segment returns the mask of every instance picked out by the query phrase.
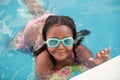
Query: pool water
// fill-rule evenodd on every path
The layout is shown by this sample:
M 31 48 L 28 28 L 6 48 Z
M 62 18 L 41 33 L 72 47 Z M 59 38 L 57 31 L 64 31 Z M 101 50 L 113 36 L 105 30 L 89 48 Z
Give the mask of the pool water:
M 91 0 L 87 1 L 83 0 L 38 0 L 39 3 L 42 3 L 45 7 L 47 12 L 50 13 L 54 13 L 58 15 L 66 15 L 72 17 L 74 20 L 78 31 L 84 29 L 88 29 L 91 33 L 90 35 L 86 36 L 84 41 L 83 42 L 84 45 L 87 46 L 93 53 L 95 58 L 95 56 L 96 52 L 100 51 L 102 49 L 106 48 L 111 47 L 111 53 L 110 58 L 116 57 L 116 56 L 120 55 L 120 36 L 119 38 L 120 30 L 120 26 L 119 28 L 120 22 L 120 0 Z M 1 0 L 0 3 L 0 80 L 32 80 L 34 79 L 34 75 L 35 61 L 30 52 L 27 52 L 27 53 L 16 50 L 9 50 L 8 47 L 9 42 L 16 36 L 16 34 L 22 30 L 27 22 L 31 19 L 33 19 L 33 17 L 29 12 L 23 0 Z

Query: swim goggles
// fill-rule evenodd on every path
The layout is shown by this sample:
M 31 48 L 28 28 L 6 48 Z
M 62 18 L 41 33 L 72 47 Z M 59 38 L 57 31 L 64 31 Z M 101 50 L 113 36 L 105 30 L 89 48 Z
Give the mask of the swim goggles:
M 65 37 L 67 38 L 62 38 L 64 39 L 60 40 L 56 38 L 49 38 L 46 42 L 49 47 L 54 48 L 58 46 L 60 42 L 62 42 L 64 46 L 72 46 L 74 42 L 73 38 L 71 37 Z

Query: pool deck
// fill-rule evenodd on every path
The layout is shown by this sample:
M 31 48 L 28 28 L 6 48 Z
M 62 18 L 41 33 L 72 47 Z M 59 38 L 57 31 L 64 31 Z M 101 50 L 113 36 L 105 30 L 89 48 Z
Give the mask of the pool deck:
M 102 64 L 91 69 L 75 77 L 69 80 L 120 80 L 120 55 L 116 57 L 111 59 L 112 60 L 107 61 Z

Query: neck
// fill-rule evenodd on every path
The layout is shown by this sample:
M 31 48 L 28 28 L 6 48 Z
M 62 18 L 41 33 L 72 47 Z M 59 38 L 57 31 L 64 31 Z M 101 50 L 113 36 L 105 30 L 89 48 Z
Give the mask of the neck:
M 66 66 L 74 65 L 74 61 L 71 57 L 69 58 L 65 59 L 67 60 L 57 62 L 57 65 L 55 66 L 55 70 L 59 70 Z

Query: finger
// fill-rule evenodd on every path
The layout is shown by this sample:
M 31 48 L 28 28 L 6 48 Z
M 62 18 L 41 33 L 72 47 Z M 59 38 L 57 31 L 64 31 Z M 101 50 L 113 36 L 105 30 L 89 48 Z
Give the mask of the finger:
M 105 56 L 110 55 L 110 48 L 107 48 L 101 51 L 100 52 L 101 55 L 103 56 L 107 55 Z
M 96 65 L 100 64 L 100 63 L 99 59 L 90 58 L 88 59 Z
M 90 61 L 96 64 L 97 63 L 95 59 L 93 58 L 89 58 Z
M 99 53 L 98 55 L 97 53 L 97 58 L 100 59 L 101 59 L 102 55 Z
M 106 54 L 102 54 L 104 55 L 101 55 L 101 59 L 103 59 L 107 60 L 109 57 L 110 56 Z
M 107 53 L 107 49 L 103 49 L 105 50 L 100 51 L 100 55 L 101 57 L 99 58 L 104 59 L 108 59 L 109 55 Z
M 110 55 L 110 49 L 112 48 L 106 48 L 105 50 L 105 54 L 101 56 L 103 56 L 104 57 L 102 58 L 109 59 Z
M 101 58 L 101 54 L 99 53 L 96 54 L 96 59 L 100 59 Z
M 105 55 L 106 54 L 106 50 L 105 49 L 101 51 L 100 52 L 101 55 Z
M 106 48 L 104 49 L 105 53 L 109 55 L 110 53 L 111 48 Z
M 110 46 L 107 50 L 107 54 L 110 55 L 111 48 Z

